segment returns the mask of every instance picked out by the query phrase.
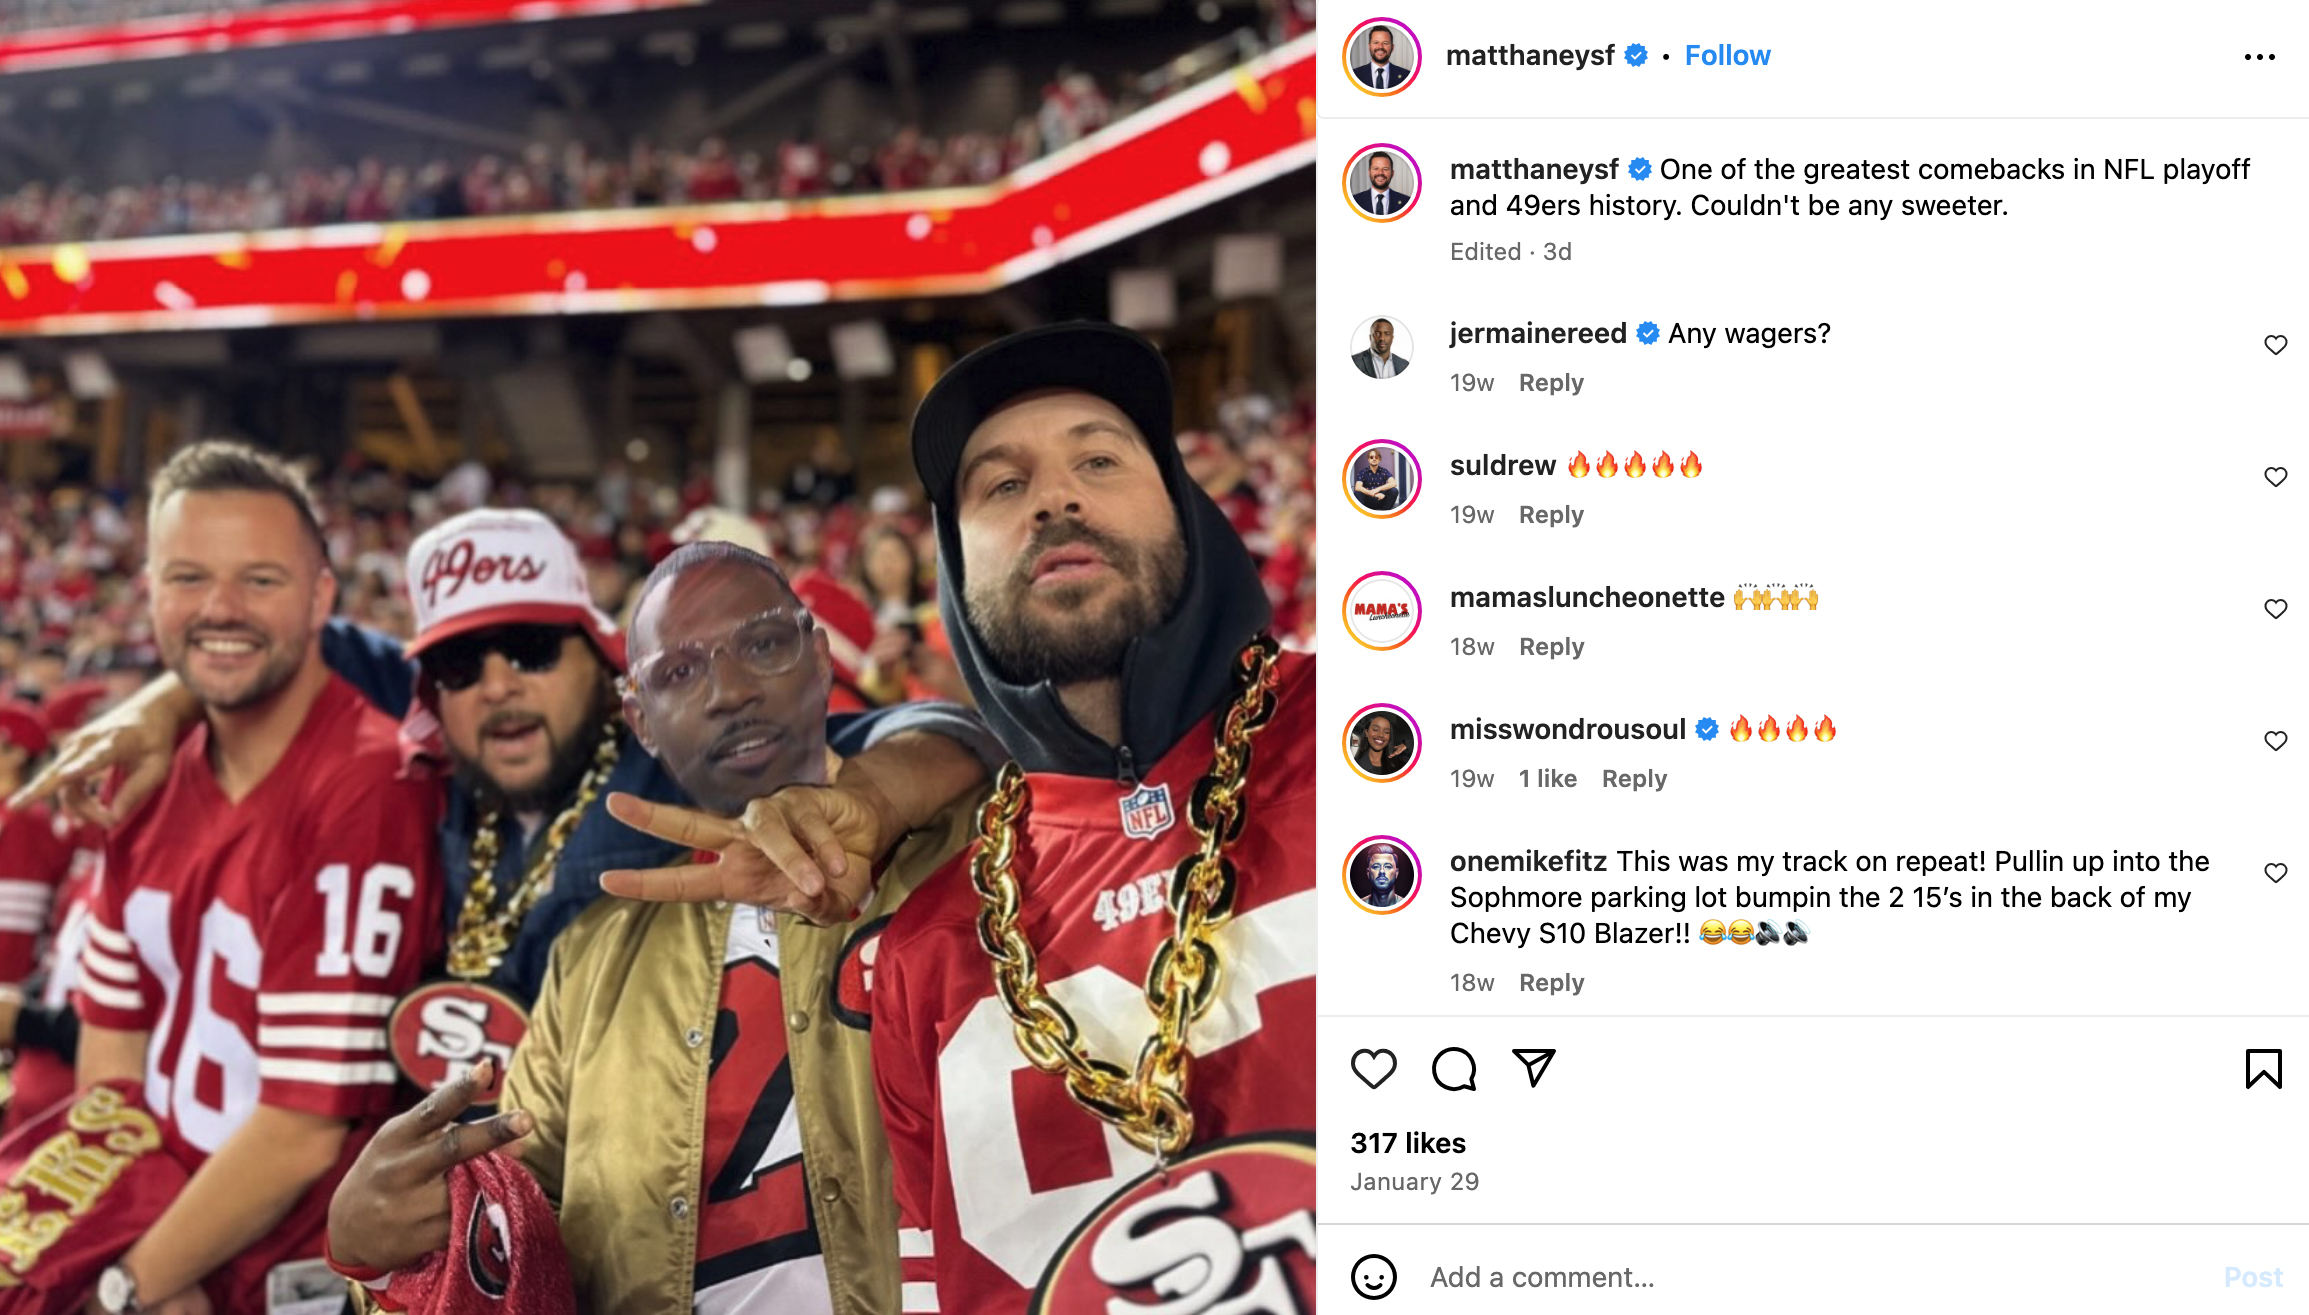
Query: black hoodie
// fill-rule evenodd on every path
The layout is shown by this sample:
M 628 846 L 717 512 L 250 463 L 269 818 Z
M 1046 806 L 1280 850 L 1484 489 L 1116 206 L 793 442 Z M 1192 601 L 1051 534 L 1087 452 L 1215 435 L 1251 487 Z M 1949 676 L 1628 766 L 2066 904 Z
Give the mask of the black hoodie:
M 1131 784 L 1234 693 L 1235 656 L 1270 623 L 1271 610 L 1256 564 L 1227 518 L 1185 472 L 1172 431 L 1168 364 L 1147 340 L 1112 325 L 1087 321 L 1040 327 L 1001 340 L 959 361 L 928 394 L 915 418 L 914 457 L 936 510 L 941 610 L 958 666 L 995 735 L 1027 771 L 1113 778 Z M 1066 710 L 1052 681 L 1023 687 L 1000 679 L 964 607 L 964 568 L 951 486 L 963 444 L 986 414 L 1025 392 L 1052 387 L 1076 388 L 1114 402 L 1140 427 L 1182 524 L 1186 554 L 1186 584 L 1169 617 L 1127 647 L 1121 669 L 1122 743 L 1112 746 L 1084 729 Z

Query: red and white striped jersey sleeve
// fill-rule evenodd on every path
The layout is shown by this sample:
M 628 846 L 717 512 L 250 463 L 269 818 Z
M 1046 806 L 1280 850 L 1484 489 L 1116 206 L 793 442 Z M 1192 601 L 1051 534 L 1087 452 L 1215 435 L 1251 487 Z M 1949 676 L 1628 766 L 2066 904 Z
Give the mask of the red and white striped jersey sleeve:
M 38 965 L 40 940 L 48 928 L 52 904 L 57 890 L 71 870 L 72 848 L 69 838 L 57 836 L 53 818 L 45 807 L 35 806 L 13 811 L 0 810 L 0 990 L 15 988 L 28 979 Z
M 386 1020 L 398 995 L 382 990 L 315 990 L 284 989 L 301 983 L 269 984 L 257 994 L 256 1033 L 260 1104 L 352 1119 L 390 1110 L 396 1073 L 386 1047 Z
M 124 880 L 118 879 L 127 847 L 117 839 L 107 844 L 104 872 L 99 875 L 88 913 L 86 942 L 82 947 L 78 980 L 71 996 L 76 1013 L 88 1025 L 124 1032 L 151 1031 L 157 1024 L 163 1002 L 162 988 L 150 979 L 139 960 L 135 946 L 124 930 Z

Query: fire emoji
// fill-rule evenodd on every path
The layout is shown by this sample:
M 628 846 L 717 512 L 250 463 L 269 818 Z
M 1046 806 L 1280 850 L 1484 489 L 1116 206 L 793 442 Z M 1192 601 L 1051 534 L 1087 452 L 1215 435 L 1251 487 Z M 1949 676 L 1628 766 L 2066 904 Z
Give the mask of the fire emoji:
M 1774 742 L 1780 738 L 1780 729 L 1773 717 L 1767 716 L 1766 720 L 1758 729 L 1757 733 L 1760 740 L 1766 743 Z
M 1597 477 L 1604 478 L 1612 477 L 1618 473 L 1618 466 L 1615 458 L 1607 451 L 1596 466 Z
M 1831 719 L 1823 713 L 1818 722 L 1815 731 L 1815 736 L 1818 742 L 1824 743 L 1832 741 L 1837 735 Z
M 1652 473 L 1657 477 L 1666 478 L 1675 472 L 1675 465 L 1670 455 L 1664 449 L 1652 467 Z
M 1792 716 L 1787 731 L 1787 736 L 1791 742 L 1801 742 L 1807 738 L 1807 728 L 1800 715 Z
M 1575 478 L 1584 478 L 1590 473 L 1590 466 L 1584 452 L 1580 451 L 1572 462 L 1567 468 L 1568 473 Z
M 1646 464 L 1639 451 L 1638 453 L 1632 453 L 1625 466 L 1627 476 L 1631 478 L 1640 477 L 1646 473 Z
M 1680 469 L 1682 474 L 1686 477 L 1696 477 L 1702 473 L 1702 466 L 1695 453 L 1689 452 Z
M 1736 742 L 1745 742 L 1750 739 L 1753 732 L 1748 721 L 1744 715 L 1739 716 L 1728 733 L 1731 739 Z

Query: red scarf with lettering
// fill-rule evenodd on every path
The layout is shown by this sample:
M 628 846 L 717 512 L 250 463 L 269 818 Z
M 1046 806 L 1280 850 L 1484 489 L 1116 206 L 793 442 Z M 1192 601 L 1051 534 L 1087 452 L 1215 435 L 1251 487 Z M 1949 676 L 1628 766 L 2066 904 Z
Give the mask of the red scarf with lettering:
M 24 1122 L 0 1144 L 0 1230 L 0 1315 L 70 1315 L 81 1310 L 100 1275 L 158 1220 L 190 1179 L 186 1169 L 163 1148 L 160 1130 L 135 1081 L 117 1080 L 93 1085 Z

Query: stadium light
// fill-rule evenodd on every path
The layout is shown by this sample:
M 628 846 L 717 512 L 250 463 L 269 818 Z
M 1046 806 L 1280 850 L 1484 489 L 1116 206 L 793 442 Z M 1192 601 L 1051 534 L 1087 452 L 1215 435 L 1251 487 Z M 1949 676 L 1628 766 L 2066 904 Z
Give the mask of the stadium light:
M 1109 292 L 1110 316 L 1113 322 L 1135 330 L 1150 331 L 1172 328 L 1177 322 L 1177 300 L 1175 280 L 1166 268 L 1119 269 L 1111 275 Z
M 65 354 L 64 363 L 67 386 L 73 397 L 82 401 L 100 401 L 110 398 L 117 390 L 117 380 L 103 356 L 94 350 L 77 350 Z
M 888 334 L 880 321 L 858 320 L 835 326 L 830 337 L 837 373 L 844 381 L 887 377 L 895 372 L 895 358 Z
M 750 385 L 785 381 L 795 360 L 791 339 L 786 330 L 780 325 L 761 325 L 739 330 L 733 336 L 733 345 L 742 375 Z

